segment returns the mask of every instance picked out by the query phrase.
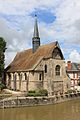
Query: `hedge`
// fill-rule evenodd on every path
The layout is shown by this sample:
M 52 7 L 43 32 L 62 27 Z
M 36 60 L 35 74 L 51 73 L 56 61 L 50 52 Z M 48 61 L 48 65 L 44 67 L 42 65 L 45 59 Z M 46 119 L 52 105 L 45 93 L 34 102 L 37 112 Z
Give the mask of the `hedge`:
M 37 91 L 33 90 L 34 91 L 30 90 L 32 91 L 28 91 L 27 96 L 34 96 L 32 97 L 41 96 L 47 96 L 48 95 L 48 91 L 46 89 L 43 89 L 39 90 L 35 90 Z

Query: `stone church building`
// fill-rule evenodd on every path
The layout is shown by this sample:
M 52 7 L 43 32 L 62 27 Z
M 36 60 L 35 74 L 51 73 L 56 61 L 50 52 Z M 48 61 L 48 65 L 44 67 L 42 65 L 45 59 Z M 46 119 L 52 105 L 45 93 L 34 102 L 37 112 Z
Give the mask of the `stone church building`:
M 62 93 L 66 92 L 69 88 L 69 79 L 66 73 L 65 62 L 64 57 L 61 50 L 58 42 L 53 42 L 49 44 L 44 45 L 40 45 L 40 40 L 38 28 L 37 17 L 35 16 L 34 32 L 32 40 L 32 49 L 28 49 L 18 53 L 17 54 L 11 64 L 5 69 L 6 79 L 6 84 L 7 88 L 12 90 L 19 91 L 25 91 L 41 89 L 45 89 L 48 91 L 49 95 L 53 95 L 55 94 Z

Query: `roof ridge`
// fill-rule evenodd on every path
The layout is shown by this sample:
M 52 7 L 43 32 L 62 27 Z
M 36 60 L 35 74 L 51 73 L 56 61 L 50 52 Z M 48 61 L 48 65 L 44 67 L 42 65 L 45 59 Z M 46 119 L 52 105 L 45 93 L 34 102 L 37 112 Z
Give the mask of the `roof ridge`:
M 53 41 L 55 42 L 52 42 L 48 44 L 44 44 L 38 47 L 40 48 L 46 46 L 47 46 L 55 44 L 55 46 L 57 41 Z M 26 49 L 22 51 L 17 52 L 17 54 L 15 55 L 28 51 L 33 49 L 31 48 L 27 49 Z
M 40 48 L 45 46 L 54 45 L 52 44 L 56 45 L 56 42 L 52 42 L 48 44 L 44 44 L 40 46 L 38 47 Z

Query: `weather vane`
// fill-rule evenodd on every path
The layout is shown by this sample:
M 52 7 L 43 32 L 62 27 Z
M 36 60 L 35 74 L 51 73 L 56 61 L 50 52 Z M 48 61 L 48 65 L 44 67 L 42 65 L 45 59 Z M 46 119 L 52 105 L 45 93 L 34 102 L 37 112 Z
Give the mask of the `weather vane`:
M 37 17 L 36 13 L 35 16 L 36 17 Z

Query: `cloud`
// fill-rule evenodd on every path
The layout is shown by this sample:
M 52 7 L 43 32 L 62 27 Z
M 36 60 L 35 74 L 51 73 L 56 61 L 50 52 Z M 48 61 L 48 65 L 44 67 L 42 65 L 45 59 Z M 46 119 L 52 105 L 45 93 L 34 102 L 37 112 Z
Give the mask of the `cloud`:
M 0 1 L 0 10 L 1 14 L 14 15 L 21 15 L 25 14 L 25 12 L 29 10 L 29 11 L 33 9 L 30 5 L 31 4 L 27 1 L 23 0 L 13 0 L 15 1 L 9 0 L 3 0 L 5 1 L 1 0 Z
M 50 1 L 51 0 L 47 0 L 47 3 L 46 0 L 39 0 L 41 1 L 33 0 L 28 0 L 30 1 L 26 0 L 13 0 L 15 1 L 7 0 L 2 1 L 4 0 L 0 0 L 0 12 L 3 14 L 11 15 L 9 14 L 18 15 L 16 14 L 20 15 L 24 15 L 25 13 L 29 14 L 30 13 L 36 9 L 38 8 L 43 9 L 48 9 L 49 7 L 49 10 L 51 5 L 51 8 L 55 6 L 55 3 L 58 3 L 54 0 Z M 60 0 L 56 0 L 58 1 Z
M 77 0 L 64 0 L 66 1 L 60 0 L 51 0 L 53 1 L 48 0 L 47 2 L 44 0 L 40 0 L 39 2 L 36 0 L 32 0 L 28 1 L 24 0 L 13 0 L 15 1 L 7 0 L 3 1 L 1 0 L 1 4 L 0 5 L 3 7 L 0 7 L 1 9 L 1 13 L 8 15 L 14 15 L 12 18 L 13 20 L 11 21 L 11 17 L 9 21 L 9 17 L 8 20 L 9 22 L 10 20 L 10 24 L 11 23 L 15 26 L 20 27 L 18 26 L 20 21 L 21 20 L 17 17 L 15 17 L 16 14 L 18 16 L 21 15 L 20 17 L 24 16 L 29 17 L 29 16 L 33 11 L 34 13 L 37 9 L 37 13 L 39 9 L 44 10 L 46 10 L 50 12 L 51 12 L 56 15 L 56 19 L 54 24 L 54 21 L 52 25 L 53 27 L 54 32 L 55 30 L 54 38 L 60 40 L 60 39 L 64 39 L 66 43 L 67 42 L 72 43 L 78 43 L 76 42 L 80 43 L 79 40 L 79 27 L 80 29 L 79 24 L 80 15 L 79 17 L 80 2 Z M 17 19 L 17 23 L 15 20 L 15 19 Z M 4 4 L 5 6 L 4 8 L 3 6 Z M 15 23 L 14 25 L 13 23 L 14 21 Z M 26 21 L 25 19 L 24 22 Z
M 9 65 L 11 63 L 14 58 L 16 54 L 16 52 L 6 52 L 5 55 L 5 66 L 6 68 L 8 64 Z
M 69 57 L 69 61 L 70 60 L 73 62 L 79 62 L 80 64 L 80 58 L 79 60 L 80 56 L 80 53 L 76 50 L 75 49 L 70 53 Z
M 64 1 L 63 1 L 61 5 L 60 4 L 59 8 L 56 8 L 56 13 L 57 19 L 55 23 L 55 27 L 56 26 L 60 28 L 60 32 L 58 33 L 61 34 L 57 36 L 59 36 L 63 39 L 67 40 L 65 42 L 80 44 L 80 21 L 79 23 L 80 19 L 80 13 L 79 15 L 80 7 L 80 1 L 78 0 L 72 0 L 74 1 L 70 0 L 66 0 Z
M 22 26 L 22 31 L 18 31 L 15 29 L 11 27 L 9 27 L 7 21 L 4 19 L 0 19 L 0 37 L 3 37 L 7 43 L 6 57 L 5 64 L 8 65 L 9 64 L 11 59 L 13 59 L 13 58 L 16 53 L 25 49 L 28 49 L 30 46 L 31 41 L 32 37 L 32 26 L 30 22 L 28 20 L 27 22 L 29 23 L 25 23 L 28 25 L 22 24 L 21 28 Z

